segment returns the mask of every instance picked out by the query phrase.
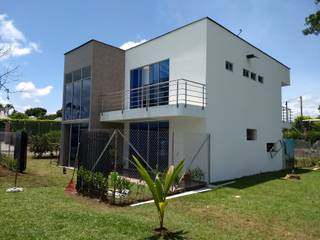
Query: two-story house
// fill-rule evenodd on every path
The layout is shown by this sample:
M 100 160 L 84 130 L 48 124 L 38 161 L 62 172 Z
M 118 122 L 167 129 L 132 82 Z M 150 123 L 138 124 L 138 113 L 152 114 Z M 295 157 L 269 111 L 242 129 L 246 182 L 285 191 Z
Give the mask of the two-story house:
M 271 157 L 269 151 L 281 148 L 282 130 L 283 126 L 281 104 L 281 87 L 290 85 L 290 71 L 288 67 L 211 19 L 206 17 L 126 50 L 121 49 L 93 40 L 65 53 L 62 142 L 61 159 L 64 165 L 73 166 L 80 129 L 96 129 L 119 128 L 129 131 L 140 130 L 165 133 L 157 141 L 162 143 L 156 149 L 147 144 L 139 147 L 146 148 L 166 166 L 185 157 L 181 154 L 189 148 L 188 133 L 204 133 L 210 135 L 208 172 L 207 181 L 214 182 L 257 173 L 282 169 L 284 165 L 281 151 Z M 139 136 L 149 143 L 160 134 L 146 134 Z M 171 132 L 175 133 L 173 138 Z

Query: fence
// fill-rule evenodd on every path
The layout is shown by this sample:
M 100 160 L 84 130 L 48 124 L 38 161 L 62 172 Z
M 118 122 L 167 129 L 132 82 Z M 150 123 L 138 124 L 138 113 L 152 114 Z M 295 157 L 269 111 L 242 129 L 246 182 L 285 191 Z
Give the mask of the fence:
M 177 178 L 171 194 L 201 187 L 205 185 L 209 175 L 208 171 L 209 161 L 210 138 L 208 134 L 180 133 L 169 133 L 168 129 L 148 130 L 135 130 L 114 129 L 94 131 L 82 130 L 80 134 L 79 151 L 78 150 L 79 168 L 77 182 L 77 188 L 79 193 L 93 197 L 99 198 L 104 201 L 119 205 L 128 204 L 145 200 L 151 199 L 151 195 L 146 185 L 135 168 L 132 163 L 133 156 L 137 157 L 154 179 L 158 172 L 161 176 L 171 164 L 177 164 L 179 160 L 185 159 L 185 166 L 181 175 Z
M 318 165 L 320 166 L 320 141 L 318 141 L 312 144 L 312 143 L 302 139 L 286 139 L 287 144 L 286 145 L 288 149 L 287 148 L 287 152 L 286 156 L 291 155 L 291 160 L 294 160 L 294 166 L 297 167 L 312 167 Z
M 27 152 L 27 136 L 25 133 L 17 132 L 0 132 L 0 165 L 15 171 L 16 169 L 21 172 L 25 171 L 26 166 Z

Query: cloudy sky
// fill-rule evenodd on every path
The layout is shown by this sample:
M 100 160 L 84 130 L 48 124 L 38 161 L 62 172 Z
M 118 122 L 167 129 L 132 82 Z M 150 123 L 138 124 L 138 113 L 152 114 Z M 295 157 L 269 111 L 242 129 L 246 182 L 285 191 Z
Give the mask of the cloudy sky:
M 93 38 L 119 47 L 126 48 L 147 40 L 205 16 L 209 16 L 226 27 L 233 32 L 238 33 L 242 29 L 241 37 L 245 39 L 268 53 L 291 68 L 291 77 L 292 85 L 283 89 L 283 101 L 289 100 L 289 105 L 297 115 L 299 107 L 298 97 L 303 95 L 304 115 L 318 115 L 317 107 L 320 103 L 319 61 L 320 57 L 320 36 L 303 36 L 301 31 L 304 27 L 304 17 L 317 9 L 312 0 L 245 0 L 241 1 L 233 0 L 226 1 L 202 0 L 152 0 L 127 1 L 119 0 L 115 1 L 71 0 L 31 0 L 27 1 L 9 0 L 0 0 L 0 47 L 10 47 L 11 53 L 0 60 L 0 66 L 1 70 L 19 65 L 19 70 L 14 77 L 15 81 L 10 84 L 10 89 L 17 92 L 11 95 L 10 100 L 20 111 L 30 107 L 41 106 L 47 108 L 49 112 L 54 112 L 61 107 L 62 97 L 63 65 L 63 53 Z M 4 103 L 8 102 L 4 94 L 0 95 L 0 101 Z

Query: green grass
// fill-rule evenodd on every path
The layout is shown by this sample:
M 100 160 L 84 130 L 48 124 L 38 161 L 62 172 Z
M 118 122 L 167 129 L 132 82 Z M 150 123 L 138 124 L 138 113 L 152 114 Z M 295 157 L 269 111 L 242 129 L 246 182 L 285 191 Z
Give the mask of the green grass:
M 284 176 L 284 172 L 271 173 L 239 179 L 232 185 L 205 193 L 169 200 L 168 210 L 165 220 L 165 227 L 177 233 L 166 239 L 320 239 L 320 172 L 304 170 L 298 170 L 301 174 L 301 180 L 281 180 L 280 177 Z M 49 160 L 29 160 L 26 174 L 19 176 L 18 183 L 26 189 L 23 193 L 6 193 L 5 189 L 13 185 L 14 176 L 0 177 L 0 239 L 123 239 L 160 239 L 152 234 L 152 229 L 158 227 L 158 220 L 154 205 L 150 204 L 137 207 L 114 207 L 81 197 L 72 197 L 64 193 L 64 189 L 71 175 L 62 175 L 62 169 L 49 164 Z M 241 198 L 235 198 L 237 194 Z

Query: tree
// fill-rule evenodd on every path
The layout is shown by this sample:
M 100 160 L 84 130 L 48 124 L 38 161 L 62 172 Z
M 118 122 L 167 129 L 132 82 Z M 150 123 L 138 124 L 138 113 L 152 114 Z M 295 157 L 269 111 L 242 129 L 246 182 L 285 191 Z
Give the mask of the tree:
M 18 69 L 18 66 L 13 67 L 7 66 L 3 68 L 3 71 L 0 71 L 0 91 L 5 93 L 8 100 L 9 98 L 10 93 L 12 93 L 8 86 L 8 85 L 10 82 L 15 80 L 14 77 L 14 76 Z M 7 49 L 3 47 L 1 48 L 0 49 L 0 60 L 6 58 L 10 53 L 10 49 Z
M 24 113 L 19 112 L 14 110 L 12 114 L 10 116 L 11 119 L 27 119 L 30 117 Z
M 37 108 L 31 108 L 26 110 L 25 113 L 25 114 L 29 116 L 33 116 L 37 118 L 44 118 L 47 112 L 47 110 L 43 108 L 39 107 L 35 107 Z
M 320 33 L 320 10 L 319 10 L 314 13 L 309 15 L 309 16 L 305 18 L 305 23 L 306 27 L 303 31 L 303 34 L 306 35 L 312 34 L 317 35 Z M 315 3 L 318 7 L 318 5 L 320 2 L 320 0 L 315 0 Z
M 4 114 L 5 116 L 9 116 L 10 111 L 13 110 L 14 110 L 14 106 L 11 104 L 6 104 L 4 107 Z
M 146 183 L 151 193 L 158 212 L 160 226 L 159 230 L 161 234 L 166 231 L 163 224 L 165 211 L 166 207 L 168 203 L 166 199 L 168 194 L 170 191 L 174 182 L 178 177 L 184 166 L 184 160 L 180 161 L 175 168 L 172 164 L 167 171 L 161 178 L 158 172 L 154 180 L 152 178 L 148 172 L 143 166 L 137 158 L 133 156 L 133 164 L 139 173 Z
M 56 111 L 56 117 L 59 118 L 57 117 L 62 117 L 62 109 L 60 109 Z M 319 108 L 320 110 L 320 105 Z

